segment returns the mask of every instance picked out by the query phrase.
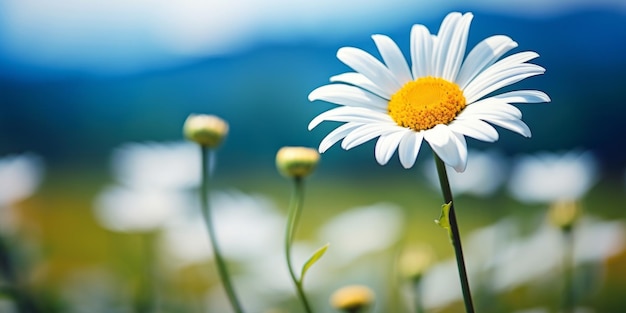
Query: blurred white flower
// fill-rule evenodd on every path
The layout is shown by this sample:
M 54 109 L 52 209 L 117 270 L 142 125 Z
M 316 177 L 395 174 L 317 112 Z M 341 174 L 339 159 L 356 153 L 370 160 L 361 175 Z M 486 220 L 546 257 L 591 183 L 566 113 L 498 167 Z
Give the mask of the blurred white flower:
M 468 163 L 465 172 L 460 173 L 455 171 L 450 166 L 446 165 L 449 182 L 454 195 L 469 194 L 481 197 L 486 197 L 495 193 L 505 180 L 507 172 L 505 159 L 500 153 L 493 150 L 487 151 L 470 151 L 468 154 Z M 426 162 L 424 165 L 424 170 L 427 178 L 432 185 L 438 190 L 440 189 L 438 173 L 434 162 Z
M 39 186 L 43 178 L 44 166 L 42 159 L 34 154 L 26 154 L 7 156 L 0 159 L 0 207 L 9 206 L 32 195 Z
M 180 141 L 182 142 L 154 143 L 128 143 L 116 149 L 112 157 L 112 168 L 115 179 L 122 184 L 129 187 L 147 189 L 151 188 L 166 189 L 185 189 L 199 186 L 201 175 L 201 160 L 199 147 L 194 143 Z
M 598 167 L 597 161 L 591 152 L 584 152 L 572 151 L 563 154 L 551 153 L 541 153 L 519 157 L 514 165 L 511 179 L 508 186 L 511 194 L 518 200 L 530 203 L 537 202 L 549 203 L 560 200 L 578 200 L 596 183 Z
M 403 230 L 403 218 L 402 210 L 397 206 L 387 203 L 379 203 L 370 206 L 355 208 L 344 212 L 336 216 L 322 226 L 319 232 L 319 237 L 322 241 L 331 243 L 331 249 L 328 254 L 333 256 L 339 262 L 348 263 L 366 254 L 376 252 L 382 251 L 388 248 L 398 240 L 402 234 Z
M 466 240 L 466 261 L 469 277 L 480 277 L 490 271 L 490 283 L 495 290 L 508 290 L 524 284 L 531 284 L 558 272 L 562 264 L 563 244 L 561 231 L 544 222 L 530 235 L 524 238 L 515 236 L 515 221 L 504 220 L 495 224 L 471 233 Z M 574 267 L 589 262 L 600 262 L 626 249 L 626 226 L 620 222 L 605 222 L 585 216 L 573 230 L 574 242 Z M 459 285 L 456 264 L 452 258 L 434 266 L 423 278 L 424 289 L 424 305 L 428 308 L 440 307 L 462 299 L 460 288 L 453 287 Z M 502 234 L 504 229 L 513 227 L 504 233 L 508 239 L 506 245 L 494 245 Z M 488 248 L 480 249 L 472 249 L 479 246 L 497 246 L 497 251 Z
M 177 192 L 169 192 L 160 190 L 144 189 L 133 189 L 114 185 L 106 188 L 98 195 L 95 201 L 94 208 L 95 217 L 99 221 L 101 225 L 110 230 L 124 232 L 144 232 L 156 230 L 161 227 L 175 216 L 193 204 L 188 194 Z
M 213 192 L 210 199 L 213 224 L 216 231 L 216 238 L 225 257 L 241 261 L 253 261 L 270 251 L 276 251 L 282 246 L 285 218 L 275 209 L 275 205 L 268 199 L 260 195 L 250 195 L 237 191 L 232 191 Z M 180 265 L 204 261 L 212 258 L 211 248 L 205 223 L 199 207 L 196 202 L 193 211 L 181 212 L 163 228 L 162 245 L 165 252 Z
M 44 165 L 41 158 L 32 154 L 28 153 L 24 154 L 7 156 L 0 159 L 0 233 L 13 233 L 17 229 L 19 222 L 17 214 L 12 208 L 14 204 L 33 195 L 41 183 L 44 172 Z

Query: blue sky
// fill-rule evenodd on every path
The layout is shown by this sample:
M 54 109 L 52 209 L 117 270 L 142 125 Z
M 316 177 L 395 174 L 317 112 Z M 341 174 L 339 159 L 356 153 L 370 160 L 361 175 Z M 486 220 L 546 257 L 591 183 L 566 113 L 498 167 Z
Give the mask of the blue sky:
M 198 0 L 165 1 L 143 0 L 59 0 L 51 1 L 29 0 L 0 0 L 0 61 L 18 68 L 22 66 L 37 69 L 71 71 L 92 74 L 124 74 L 175 65 L 195 59 L 230 54 L 268 42 L 303 40 L 321 41 L 345 38 L 358 31 L 380 32 L 407 21 L 418 23 L 428 16 L 443 16 L 450 10 L 463 9 L 517 16 L 548 17 L 582 9 L 609 8 L 626 12 L 626 0 L 523 0 L 429 1 L 401 0 L 386 1 L 332 0 L 304 1 L 282 0 L 242 0 L 232 1 Z

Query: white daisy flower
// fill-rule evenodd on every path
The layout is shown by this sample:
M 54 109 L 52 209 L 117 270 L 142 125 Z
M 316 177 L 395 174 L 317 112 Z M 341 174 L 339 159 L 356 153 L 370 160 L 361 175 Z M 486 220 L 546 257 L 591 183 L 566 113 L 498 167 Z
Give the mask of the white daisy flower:
M 516 42 L 504 35 L 491 36 L 479 43 L 465 56 L 469 28 L 473 15 L 454 12 L 446 16 L 437 35 L 431 35 L 425 25 L 414 25 L 411 31 L 411 67 L 407 62 L 399 48 L 392 39 L 384 35 L 372 35 L 373 39 L 382 57 L 382 62 L 363 50 L 352 47 L 344 47 L 338 50 L 336 57 L 355 71 L 330 77 L 332 83 L 318 88 L 309 94 L 309 101 L 322 100 L 341 105 L 315 117 L 309 124 L 309 131 L 324 121 L 333 121 L 345 123 L 328 134 L 320 143 L 319 150 L 323 153 L 334 144 L 343 139 L 341 146 L 347 150 L 379 136 L 374 153 L 379 164 L 385 165 L 397 149 L 401 164 L 406 168 L 411 168 L 414 164 L 423 140 L 427 141 L 435 153 L 447 164 L 459 172 L 464 171 L 467 160 L 467 148 L 465 136 L 492 143 L 498 139 L 498 132 L 491 124 L 505 128 L 527 137 L 532 136 L 529 127 L 521 120 L 522 112 L 510 103 L 527 103 L 550 102 L 549 96 L 538 90 L 519 90 L 485 97 L 495 91 L 529 77 L 545 73 L 545 68 L 527 62 L 537 57 L 537 53 L 530 51 L 516 53 L 498 61 L 506 52 L 518 46 Z
M 527 203 L 550 203 L 558 201 L 575 201 L 580 199 L 597 183 L 599 172 L 598 161 L 591 151 L 570 151 L 565 153 L 559 153 L 545 152 L 521 156 L 515 161 L 509 183 L 509 191 L 514 198 Z

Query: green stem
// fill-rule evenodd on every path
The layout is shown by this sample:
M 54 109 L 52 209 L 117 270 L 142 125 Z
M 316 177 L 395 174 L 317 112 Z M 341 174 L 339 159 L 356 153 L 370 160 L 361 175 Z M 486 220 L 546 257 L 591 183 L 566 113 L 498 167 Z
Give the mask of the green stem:
M 563 310 L 564 313 L 569 313 L 574 312 L 575 300 L 575 293 L 573 279 L 573 254 L 574 245 L 573 230 L 569 228 L 562 231 L 564 241 L 563 268 L 564 281 Z
M 139 281 L 139 285 L 135 300 L 135 312 L 140 313 L 149 313 L 155 311 L 155 292 L 156 294 L 155 285 L 155 266 L 154 259 L 155 255 L 154 246 L 156 232 L 140 233 L 140 243 L 142 247 L 141 263 L 142 273 Z
M 460 235 L 455 212 L 453 198 L 446 171 L 445 164 L 435 152 L 434 156 L 445 203 L 450 203 L 449 220 L 452 237 L 452 243 L 454 247 L 457 264 L 466 311 L 468 313 L 474 313 L 474 310 L 467 273 L 464 260 Z
M 218 245 L 211 217 L 209 195 L 209 185 L 210 175 L 209 171 L 211 152 L 209 148 L 201 147 L 202 159 L 202 176 L 200 194 L 202 211 L 206 224 L 218 272 L 223 285 L 229 300 L 235 312 L 242 313 L 243 310 L 237 298 L 228 273 L 225 261 L 223 258 Z
M 415 311 L 417 313 L 424 313 L 426 312 L 423 306 L 422 299 L 422 295 L 421 288 L 422 284 L 421 283 L 421 279 L 415 279 L 415 280 L 411 282 L 411 283 L 413 290 L 414 299 Z
M 296 288 L 297 294 L 305 309 L 305 312 L 309 313 L 313 312 L 302 287 L 302 281 L 297 278 L 294 272 L 291 260 L 291 248 L 301 213 L 303 204 L 304 194 L 304 188 L 303 179 L 297 176 L 294 180 L 294 191 L 291 198 L 287 222 L 285 241 L 286 260 L 290 276 Z

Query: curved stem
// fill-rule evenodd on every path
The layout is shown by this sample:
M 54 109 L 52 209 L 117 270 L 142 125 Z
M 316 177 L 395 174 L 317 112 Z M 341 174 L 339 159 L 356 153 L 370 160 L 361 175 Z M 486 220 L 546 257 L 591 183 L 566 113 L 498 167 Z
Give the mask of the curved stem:
M 229 300 L 235 312 L 242 313 L 243 309 L 239 303 L 230 279 L 225 262 L 220 251 L 212 223 L 210 208 L 209 193 L 209 185 L 210 175 L 209 171 L 211 152 L 207 147 L 201 147 L 202 159 L 201 157 L 202 167 L 202 174 L 200 194 L 201 200 L 201 208 L 206 224 L 218 272 Z
M 302 287 L 302 281 L 297 278 L 294 272 L 291 260 L 291 248 L 301 213 L 304 196 L 304 186 L 302 178 L 296 177 L 294 180 L 294 190 L 290 201 L 285 238 L 285 242 L 286 260 L 290 276 L 295 285 L 298 296 L 304 307 L 306 312 L 309 313 L 313 312 Z
M 445 203 L 450 203 L 449 220 L 452 237 L 452 243 L 454 247 L 458 270 L 461 284 L 465 307 L 467 313 L 474 313 L 474 309 L 464 260 L 461 241 L 454 206 L 453 198 L 446 171 L 445 164 L 440 158 L 439 156 L 434 153 L 435 160 L 441 187 Z

